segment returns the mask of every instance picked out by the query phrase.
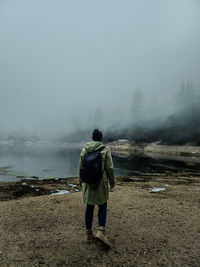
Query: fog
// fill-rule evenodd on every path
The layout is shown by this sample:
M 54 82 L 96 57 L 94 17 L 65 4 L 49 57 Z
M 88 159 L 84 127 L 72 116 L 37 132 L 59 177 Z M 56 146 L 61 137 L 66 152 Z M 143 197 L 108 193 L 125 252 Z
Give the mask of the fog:
M 29 133 L 52 136 L 62 136 L 77 129 L 90 129 L 97 127 L 108 129 L 116 125 L 121 128 L 141 119 L 134 109 L 137 104 L 137 94 L 142 95 L 142 110 L 143 122 L 150 121 L 162 121 L 175 112 L 174 97 L 181 86 L 181 82 L 191 81 L 196 91 L 200 90 L 200 29 L 200 2 L 196 0 L 170 0 L 166 1 L 156 0 L 131 0 L 121 1 L 117 0 L 101 1 L 87 0 L 83 1 L 49 0 L 0 0 L 0 133 L 12 132 Z

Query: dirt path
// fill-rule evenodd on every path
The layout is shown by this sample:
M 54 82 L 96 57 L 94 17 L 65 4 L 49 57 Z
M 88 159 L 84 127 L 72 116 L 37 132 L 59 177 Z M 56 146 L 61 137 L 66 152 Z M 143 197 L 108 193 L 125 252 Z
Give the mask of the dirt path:
M 0 266 L 126 266 L 200 266 L 200 177 L 196 177 L 191 184 L 186 178 L 182 177 L 166 177 L 153 179 L 148 181 L 132 177 L 119 181 L 114 191 L 110 193 L 110 198 L 108 207 L 107 230 L 107 235 L 112 244 L 112 249 L 107 251 L 95 244 L 86 244 L 85 240 L 84 217 L 84 206 L 81 200 L 81 192 L 59 195 L 30 196 L 19 199 L 0 202 Z M 164 187 L 165 191 L 158 193 L 151 193 L 149 187 Z M 94 229 L 96 228 L 97 222 L 95 209 Z

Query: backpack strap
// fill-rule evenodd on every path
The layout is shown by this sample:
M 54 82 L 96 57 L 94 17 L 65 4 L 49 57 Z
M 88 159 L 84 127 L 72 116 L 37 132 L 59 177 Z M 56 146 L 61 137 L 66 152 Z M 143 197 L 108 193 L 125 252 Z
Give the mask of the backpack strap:
M 106 146 L 103 146 L 98 149 L 95 151 L 100 151 L 104 149 Z
M 108 151 L 107 151 L 105 155 L 105 159 L 104 168 L 102 174 L 103 175 L 106 168 L 106 158 Z M 104 149 L 106 146 L 105 145 L 101 147 L 97 150 L 95 151 L 100 151 Z

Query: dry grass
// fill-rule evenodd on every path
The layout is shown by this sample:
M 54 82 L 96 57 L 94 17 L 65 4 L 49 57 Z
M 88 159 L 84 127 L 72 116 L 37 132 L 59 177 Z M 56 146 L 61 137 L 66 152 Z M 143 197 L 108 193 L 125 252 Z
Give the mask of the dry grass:
M 20 199 L 0 202 L 0 266 L 200 266 L 200 189 L 199 185 L 200 179 L 196 177 L 194 183 L 186 184 L 181 177 L 163 177 L 141 182 L 131 177 L 127 183 L 121 179 L 113 192 L 111 192 L 108 208 L 107 229 L 107 235 L 112 244 L 112 250 L 106 251 L 95 244 L 86 244 L 85 240 L 84 217 L 84 205 L 82 204 L 80 192 L 57 196 L 48 196 L 28 197 Z M 166 191 L 159 193 L 150 193 L 149 187 L 165 187 Z M 94 229 L 97 223 L 97 209 L 95 209 Z

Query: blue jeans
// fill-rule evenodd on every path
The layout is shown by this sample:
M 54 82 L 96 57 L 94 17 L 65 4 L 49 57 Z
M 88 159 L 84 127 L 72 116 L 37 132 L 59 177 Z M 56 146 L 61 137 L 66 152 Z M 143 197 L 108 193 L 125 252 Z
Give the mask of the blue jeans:
M 87 230 L 92 229 L 93 215 L 95 205 L 87 205 L 85 213 L 85 220 L 86 228 Z M 98 220 L 99 226 L 101 226 L 105 227 L 106 222 L 107 210 L 107 202 L 101 205 L 98 205 L 99 209 L 98 210 Z

